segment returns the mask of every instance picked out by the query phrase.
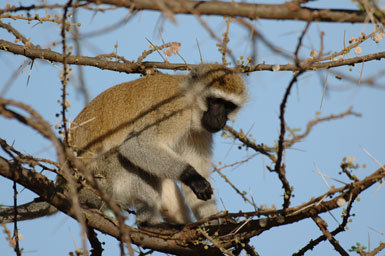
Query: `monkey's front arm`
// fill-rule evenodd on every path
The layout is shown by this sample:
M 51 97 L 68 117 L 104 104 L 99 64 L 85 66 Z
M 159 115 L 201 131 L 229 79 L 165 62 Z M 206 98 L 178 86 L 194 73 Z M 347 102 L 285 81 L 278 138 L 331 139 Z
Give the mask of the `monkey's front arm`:
M 189 186 L 197 197 L 202 200 L 209 200 L 213 193 L 210 183 L 195 170 L 191 165 L 186 162 L 171 149 L 164 145 L 160 145 L 155 141 L 144 140 L 139 137 L 132 137 L 123 142 L 119 148 L 119 152 L 123 157 L 142 170 L 162 179 L 170 179 L 183 182 L 185 185 Z

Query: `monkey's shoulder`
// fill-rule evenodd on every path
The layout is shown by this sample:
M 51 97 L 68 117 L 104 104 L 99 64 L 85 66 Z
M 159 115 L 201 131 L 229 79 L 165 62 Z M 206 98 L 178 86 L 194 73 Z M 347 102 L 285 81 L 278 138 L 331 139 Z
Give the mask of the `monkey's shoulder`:
M 98 97 L 108 98 L 109 99 L 113 98 L 117 99 L 122 98 L 128 99 L 126 98 L 145 99 L 163 98 L 169 95 L 173 95 L 180 92 L 181 88 L 180 84 L 186 79 L 186 76 L 179 75 L 157 74 L 147 76 L 139 79 L 127 82 L 122 83 L 114 86 L 101 93 Z

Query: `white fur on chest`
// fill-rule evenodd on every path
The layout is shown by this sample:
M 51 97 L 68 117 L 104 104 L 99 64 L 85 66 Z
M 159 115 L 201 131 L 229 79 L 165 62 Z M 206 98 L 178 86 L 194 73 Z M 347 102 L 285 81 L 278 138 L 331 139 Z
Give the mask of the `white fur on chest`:
M 191 132 L 180 139 L 177 144 L 173 145 L 173 150 L 187 162 L 197 170 L 201 175 L 206 176 L 207 173 L 211 166 L 212 160 L 212 134 L 207 132 Z

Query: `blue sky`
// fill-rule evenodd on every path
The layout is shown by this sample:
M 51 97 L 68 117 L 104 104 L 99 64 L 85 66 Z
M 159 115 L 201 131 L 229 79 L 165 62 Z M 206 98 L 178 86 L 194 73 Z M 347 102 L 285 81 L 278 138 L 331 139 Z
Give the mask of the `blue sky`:
M 287 177 L 294 188 L 293 206 L 326 192 L 328 188 L 316 170 L 334 178 L 349 182 L 346 177 L 338 174 L 342 157 L 354 156 L 356 163 L 367 165 L 354 172 L 361 179 L 380 167 L 365 153 L 364 148 L 380 162 L 384 162 L 385 91 L 339 79 L 329 71 L 326 97 L 320 110 L 320 105 L 326 72 L 305 72 L 293 89 L 286 108 L 286 121 L 290 127 L 304 129 L 308 121 L 315 118 L 316 111 L 321 111 L 321 116 L 345 112 L 351 105 L 354 111 L 361 113 L 362 118 L 349 116 L 339 120 L 322 123 L 316 126 L 304 141 L 296 144 L 286 152 Z M 162 45 L 159 29 L 165 42 L 177 41 L 181 43 L 180 53 L 188 63 L 201 63 L 196 43 L 198 39 L 204 62 L 220 61 L 220 55 L 215 42 L 193 17 L 186 15 L 177 15 L 178 26 L 166 20 L 162 25 L 158 12 L 140 12 L 128 23 L 117 30 L 100 36 L 83 39 L 83 55 L 93 56 L 114 51 L 114 45 L 118 44 L 117 53 L 130 60 L 137 59 L 143 51 L 149 49 L 148 38 L 153 44 Z M 233 126 L 251 134 L 257 142 L 273 146 L 277 140 L 279 132 L 279 106 L 286 88 L 292 76 L 292 72 L 277 72 L 264 71 L 253 73 L 245 79 L 251 97 Z M 27 86 L 29 68 L 16 79 L 4 97 L 19 100 L 36 109 L 52 126 L 60 121 L 55 115 L 60 109 L 58 102 L 61 84 L 59 77 L 61 65 L 36 60 L 30 75 L 30 80 Z M 60 213 L 50 217 L 19 223 L 19 232 L 24 236 L 21 245 L 26 255 L 65 255 L 81 246 L 79 226 L 71 218 Z M 376 194 L 377 184 L 360 195 L 360 202 L 354 203 L 352 222 L 348 224 L 349 230 L 336 236 L 344 248 L 348 249 L 357 242 L 375 248 L 385 237 L 370 228 L 385 233 L 384 204 L 385 188 L 380 188 Z M 239 167 L 222 170 L 241 191 L 246 191 L 248 197 L 252 196 L 257 205 L 281 207 L 283 190 L 276 174 L 270 172 L 264 167 L 271 163 L 260 154 Z M 261 255 L 286 255 L 294 253 L 321 234 L 317 226 L 310 219 L 299 223 L 273 229 L 253 238 L 252 243 Z M 304 39 L 304 44 L 300 53 L 301 58 L 309 57 L 312 49 L 319 49 L 319 32 L 324 31 L 324 49 L 326 53 L 341 50 L 350 38 L 360 36 L 361 32 L 368 34 L 374 29 L 371 24 L 355 24 L 313 23 Z M 34 131 L 17 123 L 0 117 L 0 135 L 21 152 L 39 157 L 55 159 L 55 153 L 51 144 Z M 292 53 L 305 23 L 296 21 L 273 21 L 259 20 L 252 22 L 272 43 Z M 93 97 L 115 84 L 135 79 L 139 76 L 85 67 L 85 81 Z M 35 44 L 46 47 L 47 43 L 59 38 L 60 32 L 56 25 L 47 23 L 37 25 L 3 19 L 2 22 L 10 22 Z M 218 174 L 212 176 L 219 207 L 233 212 L 254 210 L 252 206 L 246 204 Z M 214 165 L 220 161 L 229 164 L 254 155 L 254 151 L 236 147 L 239 143 L 222 138 L 219 133 L 216 137 Z M 117 10 L 103 13 L 80 12 L 81 32 L 93 31 L 120 20 L 127 14 L 128 10 Z M 230 48 L 237 58 L 251 54 L 247 31 L 233 22 L 230 28 Z M 0 52 L 0 90 L 23 61 L 22 57 Z M 291 61 L 277 55 L 258 42 L 258 63 L 277 64 L 286 64 Z M 70 119 L 74 119 L 84 106 L 80 94 L 74 87 L 76 81 L 70 84 L 68 97 L 71 103 L 69 111 Z M 0 177 L 0 204 L 12 205 L 12 183 Z M 363 79 L 384 70 L 385 60 L 364 63 Z M 313 6 L 340 8 L 355 8 L 350 1 L 314 1 Z M 329 230 L 333 230 L 341 219 L 341 208 L 321 215 L 329 224 Z M 385 50 L 385 39 L 378 44 L 369 40 L 362 45 L 362 55 Z M 219 36 L 225 31 L 225 21 L 219 17 L 203 17 Z M 101 234 L 106 255 L 118 254 L 117 240 Z M 307 255 L 338 255 L 328 242 L 323 242 Z M 37 196 L 19 186 L 19 203 L 25 203 Z M 359 78 L 362 67 L 359 63 L 350 72 L 348 67 L 332 69 Z M 0 236 L 0 249 L 3 255 L 13 255 L 12 249 L 8 246 L 4 234 Z M 0 39 L 13 41 L 13 37 L 1 28 Z M 145 60 L 162 61 L 156 53 Z M 170 62 L 182 62 L 178 56 L 171 56 Z M 328 185 L 341 186 L 338 182 L 328 179 Z M 375 81 L 385 87 L 384 77 Z M 6 225 L 12 231 L 13 225 Z M 351 51 L 350 57 L 357 56 Z M 77 67 L 73 66 L 75 76 Z

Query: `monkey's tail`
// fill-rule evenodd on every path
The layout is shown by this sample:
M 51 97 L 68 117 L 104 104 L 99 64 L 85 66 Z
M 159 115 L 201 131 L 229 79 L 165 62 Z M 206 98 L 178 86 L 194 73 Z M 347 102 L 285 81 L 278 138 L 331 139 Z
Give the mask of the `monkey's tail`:
M 4 224 L 9 223 L 14 221 L 16 216 L 17 221 L 21 221 L 34 219 L 54 214 L 59 211 L 53 206 L 39 198 L 35 198 L 34 200 L 28 203 L 21 205 L 17 206 L 17 213 L 15 217 L 15 207 L 0 208 L 0 223 Z

